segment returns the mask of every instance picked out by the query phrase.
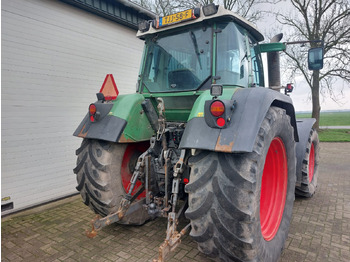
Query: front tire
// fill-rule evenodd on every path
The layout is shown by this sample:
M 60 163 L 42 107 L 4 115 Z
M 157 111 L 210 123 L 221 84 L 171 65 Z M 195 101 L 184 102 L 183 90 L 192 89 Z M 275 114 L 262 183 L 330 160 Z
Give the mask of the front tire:
M 318 134 L 316 130 L 312 129 L 311 128 L 310 132 L 307 145 L 306 145 L 304 158 L 302 159 L 301 182 L 301 186 L 296 186 L 295 193 L 297 196 L 308 197 L 308 198 L 313 196 L 316 190 L 317 186 L 318 177 L 319 155 L 319 150 L 320 150 Z
M 209 256 L 225 261 L 277 261 L 281 253 L 288 234 L 294 199 L 296 158 L 293 128 L 290 123 L 290 119 L 282 108 L 271 107 L 268 111 L 259 131 L 252 153 L 230 154 L 205 151 L 191 158 L 189 163 L 191 168 L 190 182 L 185 189 L 189 194 L 189 207 L 185 214 L 191 221 L 191 236 L 198 244 L 199 250 Z
M 130 181 L 138 156 L 142 154 L 147 148 L 147 144 L 143 143 L 123 144 L 114 143 L 98 140 L 84 139 L 80 148 L 76 150 L 77 160 L 77 165 L 73 172 L 77 175 L 78 186 L 76 188 L 80 193 L 85 204 L 93 211 L 103 217 L 113 213 L 117 211 L 121 200 L 126 193 L 127 187 Z M 143 192 L 131 205 L 130 209 L 136 210 L 132 214 L 124 216 L 118 223 L 123 224 L 129 224 L 140 225 L 150 218 L 142 206 L 142 202 L 145 196 Z M 138 180 L 133 193 L 142 185 Z

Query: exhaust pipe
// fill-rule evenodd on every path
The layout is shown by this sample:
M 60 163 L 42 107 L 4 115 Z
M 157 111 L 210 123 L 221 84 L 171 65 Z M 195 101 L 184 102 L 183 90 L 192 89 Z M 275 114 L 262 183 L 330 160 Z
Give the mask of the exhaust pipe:
M 268 54 L 267 52 L 268 68 L 269 88 L 274 89 L 280 89 L 282 88 L 281 84 L 280 69 L 280 56 L 279 52 L 269 52 Z M 283 36 L 283 33 L 282 33 L 275 35 L 270 41 L 270 43 L 275 43 L 280 42 Z

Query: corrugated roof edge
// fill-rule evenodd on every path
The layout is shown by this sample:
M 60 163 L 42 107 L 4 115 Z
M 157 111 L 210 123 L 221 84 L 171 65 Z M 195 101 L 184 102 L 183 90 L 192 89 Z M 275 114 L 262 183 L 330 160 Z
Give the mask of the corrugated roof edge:
M 151 11 L 147 9 L 146 9 L 140 5 L 131 1 L 127 0 L 116 0 L 114 1 L 119 2 L 123 4 L 125 4 L 124 5 L 134 9 L 140 13 L 144 14 L 148 16 L 153 19 L 155 19 L 157 15 Z
M 124 25 L 133 29 L 138 29 L 138 24 L 145 20 L 151 20 L 155 18 L 156 14 L 150 11 L 135 3 L 131 2 L 127 0 L 115 0 L 111 1 L 103 0 L 60 0 L 62 1 L 80 8 L 95 14 Z

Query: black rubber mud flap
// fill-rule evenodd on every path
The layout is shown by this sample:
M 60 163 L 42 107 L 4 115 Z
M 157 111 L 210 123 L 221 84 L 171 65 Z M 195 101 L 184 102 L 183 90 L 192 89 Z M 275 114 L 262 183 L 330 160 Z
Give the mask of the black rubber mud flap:
M 102 140 L 107 141 L 114 142 L 118 141 L 121 134 L 122 134 L 127 123 L 126 120 L 120 118 L 115 116 L 108 115 L 104 117 L 104 118 L 97 122 L 91 122 L 89 118 L 89 114 L 87 114 L 76 130 L 73 135 L 78 137 L 92 139 Z

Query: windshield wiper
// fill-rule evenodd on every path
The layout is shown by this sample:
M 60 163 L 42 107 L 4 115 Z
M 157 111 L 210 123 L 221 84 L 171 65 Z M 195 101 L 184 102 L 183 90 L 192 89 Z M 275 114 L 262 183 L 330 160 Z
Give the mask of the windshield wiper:
M 198 46 L 195 34 L 191 31 L 190 32 L 189 31 L 190 35 L 195 51 L 199 64 L 201 70 L 202 68 L 201 61 L 199 55 L 200 57 L 199 49 L 198 51 Z

